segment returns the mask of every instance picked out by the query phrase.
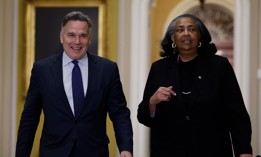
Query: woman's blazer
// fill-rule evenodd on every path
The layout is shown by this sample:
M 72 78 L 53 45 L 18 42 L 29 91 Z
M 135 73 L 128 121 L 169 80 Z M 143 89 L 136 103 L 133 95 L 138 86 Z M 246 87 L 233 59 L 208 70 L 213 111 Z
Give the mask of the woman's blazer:
M 151 128 L 151 156 L 157 157 L 168 156 L 168 155 L 182 157 L 232 157 L 232 145 L 236 154 L 247 153 L 251 153 L 251 148 L 250 144 L 251 136 L 251 128 L 250 119 L 245 107 L 238 83 L 232 67 L 226 58 L 216 55 L 198 56 L 198 63 L 196 67 L 196 75 L 194 79 L 190 99 L 185 102 L 181 92 L 179 73 L 178 68 L 179 65 L 177 56 L 168 57 L 155 62 L 152 64 L 144 92 L 143 101 L 139 104 L 138 113 L 138 118 L 139 122 Z M 151 116 L 149 110 L 149 99 L 155 92 L 161 86 L 165 87 L 172 86 L 177 95 L 172 97 L 169 102 L 162 102 L 157 105 L 154 117 Z

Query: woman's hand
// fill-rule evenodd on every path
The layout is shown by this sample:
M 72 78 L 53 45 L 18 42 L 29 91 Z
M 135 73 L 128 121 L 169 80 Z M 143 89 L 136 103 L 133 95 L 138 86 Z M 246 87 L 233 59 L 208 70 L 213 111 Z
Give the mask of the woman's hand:
M 174 88 L 171 86 L 167 87 L 159 87 L 157 91 L 154 93 L 150 99 L 150 112 L 151 114 L 155 111 L 156 105 L 163 101 L 167 101 L 166 102 L 171 100 L 172 96 L 176 96 L 176 94 L 172 89 Z

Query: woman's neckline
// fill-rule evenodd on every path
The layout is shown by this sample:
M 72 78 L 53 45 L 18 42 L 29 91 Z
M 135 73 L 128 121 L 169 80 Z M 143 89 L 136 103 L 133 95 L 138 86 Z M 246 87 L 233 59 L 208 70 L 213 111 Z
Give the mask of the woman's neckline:
M 193 60 L 196 60 L 194 59 L 198 57 L 198 55 L 197 54 L 184 56 L 183 54 L 183 56 L 179 54 L 178 57 L 179 61 L 182 62 L 189 62 Z
M 196 61 L 198 57 L 199 56 L 196 56 L 193 58 L 189 60 L 184 61 L 184 59 L 183 61 L 179 55 L 178 54 L 177 62 L 179 63 L 183 63 L 184 64 L 188 63 L 188 64 Z

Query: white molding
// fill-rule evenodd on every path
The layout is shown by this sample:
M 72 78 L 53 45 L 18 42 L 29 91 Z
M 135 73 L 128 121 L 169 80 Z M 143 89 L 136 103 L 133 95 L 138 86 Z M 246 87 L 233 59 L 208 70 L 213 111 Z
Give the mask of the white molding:
M 16 120 L 17 90 L 17 55 L 18 49 L 17 51 L 18 41 L 18 0 L 10 0 L 8 1 L 0 1 L 0 7 L 1 13 L 0 18 L 2 22 L 0 28 L 0 41 L 2 41 L 0 44 L 0 51 L 1 57 L 0 61 L 2 65 L 0 68 L 1 75 L 0 82 L 1 86 L 0 91 L 1 96 L 0 105 L 1 110 L 0 111 L 0 129 L 1 127 L 0 136 L 0 156 L 12 157 L 15 156 L 16 132 Z
M 241 0 L 236 0 L 235 6 L 234 25 L 234 37 L 234 67 L 237 78 L 240 85 L 245 102 L 247 109 L 249 109 L 249 101 L 250 85 L 249 81 L 250 75 L 250 53 L 250 36 L 251 32 L 250 23 L 250 3 L 249 1 Z
M 257 116 L 256 114 L 257 120 L 257 127 L 256 125 L 257 131 L 257 138 L 256 136 L 257 141 L 258 141 L 256 145 L 257 149 L 257 154 L 261 155 L 261 106 L 261 95 L 260 97 L 261 91 L 261 30 L 261 16 L 258 16 L 257 18 L 258 24 L 257 22 L 258 28 L 258 36 L 257 40 L 258 42 L 257 51 L 259 55 L 258 58 L 258 68 L 257 72 L 258 84 L 258 88 L 257 92 L 258 96 L 257 111 Z M 260 1 L 257 2 L 259 2 L 257 6 L 258 6 L 258 15 L 261 15 L 261 5 Z
M 18 88 L 17 83 L 17 73 L 18 71 L 17 66 L 18 60 L 17 62 L 18 46 L 18 34 L 19 27 L 18 29 L 19 23 L 18 24 L 19 18 L 19 0 L 12 0 L 14 1 L 13 8 L 14 6 L 13 15 L 13 27 L 12 25 L 13 33 L 13 40 L 12 54 L 12 76 L 11 80 L 12 84 L 11 89 L 12 93 L 11 94 L 11 118 L 12 116 L 11 123 L 11 136 L 10 141 L 11 139 L 10 148 L 10 156 L 14 157 L 15 156 L 16 142 L 16 137 L 17 131 L 16 133 L 17 113 L 17 92 Z
M 130 72 L 130 99 L 129 103 L 133 106 L 130 106 L 132 113 L 131 118 L 132 118 L 134 134 L 134 141 L 137 141 L 134 144 L 134 152 L 133 156 L 144 156 L 144 157 L 148 156 L 149 150 L 149 140 L 148 142 L 149 134 L 148 130 L 149 129 L 138 123 L 137 118 L 137 105 L 141 102 L 146 80 L 148 73 L 148 62 L 150 57 L 148 44 L 149 40 L 148 36 L 149 34 L 149 10 L 148 6 L 149 4 L 149 0 L 132 0 L 131 9 L 131 28 L 130 33 L 131 31 L 130 54 L 130 67 L 131 65 Z
M 133 130 L 134 136 L 133 135 L 134 145 L 134 152 L 133 156 L 142 157 L 149 157 L 149 132 L 148 128 L 140 124 L 137 119 L 137 105 L 141 102 L 145 85 L 147 78 L 150 61 L 149 38 L 149 30 L 150 8 L 151 0 L 133 0 L 129 1 L 123 0 L 119 0 L 119 41 L 118 45 L 119 45 L 118 61 L 125 94 L 127 99 L 128 105 L 131 111 L 131 118 L 133 126 Z

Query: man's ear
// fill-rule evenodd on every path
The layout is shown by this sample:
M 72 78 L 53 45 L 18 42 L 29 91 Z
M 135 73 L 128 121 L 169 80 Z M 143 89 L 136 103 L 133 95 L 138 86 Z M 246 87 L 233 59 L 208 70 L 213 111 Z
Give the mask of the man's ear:
M 60 32 L 60 41 L 62 45 L 63 43 L 62 32 Z
M 90 35 L 88 45 L 89 47 L 91 44 L 91 40 L 92 42 L 91 38 L 92 39 Z

